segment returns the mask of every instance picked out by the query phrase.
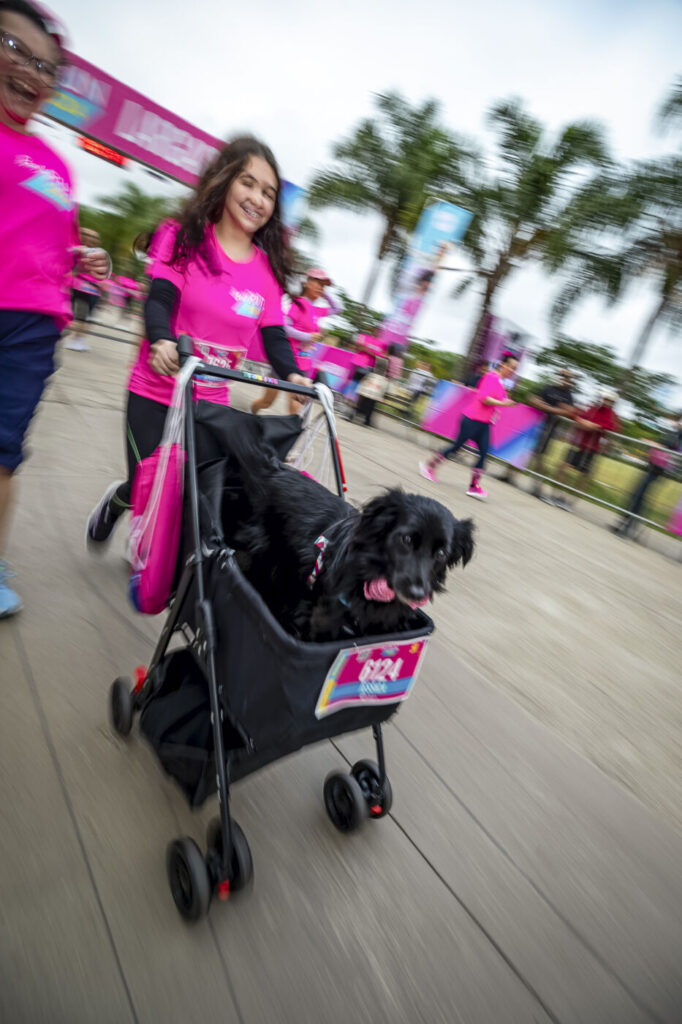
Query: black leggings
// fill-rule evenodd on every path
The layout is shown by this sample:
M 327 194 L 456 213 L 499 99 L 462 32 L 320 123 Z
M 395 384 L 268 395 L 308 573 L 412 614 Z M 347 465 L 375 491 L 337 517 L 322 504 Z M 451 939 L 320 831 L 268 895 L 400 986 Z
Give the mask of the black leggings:
M 138 463 L 152 454 L 161 442 L 169 407 L 163 404 L 136 394 L 129 391 L 126 412 L 126 449 L 128 478 L 117 489 L 113 497 L 115 505 L 121 507 L 121 511 L 130 507 L 131 492 L 133 480 Z
M 459 433 L 454 442 L 439 453 L 444 459 L 454 454 L 468 441 L 472 441 L 478 446 L 479 456 L 475 468 L 483 469 L 488 452 L 490 436 L 490 423 L 477 421 L 464 416 L 461 419 Z

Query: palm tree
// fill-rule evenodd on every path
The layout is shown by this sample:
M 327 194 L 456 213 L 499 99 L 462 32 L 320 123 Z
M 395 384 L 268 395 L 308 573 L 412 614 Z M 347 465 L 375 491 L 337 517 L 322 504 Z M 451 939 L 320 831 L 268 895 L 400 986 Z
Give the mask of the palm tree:
M 151 231 L 172 213 L 174 203 L 166 198 L 149 195 L 132 183 L 127 182 L 121 192 L 108 196 L 98 197 L 95 207 L 80 207 L 80 221 L 86 226 L 95 228 L 99 233 L 103 247 L 110 253 L 116 271 L 134 272 L 142 267 L 132 254 L 132 245 L 138 234 Z
M 665 130 L 671 127 L 682 128 L 682 76 L 679 76 L 671 88 L 669 93 L 660 106 L 656 116 L 656 122 L 660 130 Z
M 640 166 L 635 176 L 635 187 L 642 196 L 643 215 L 637 225 L 639 230 L 621 254 L 623 287 L 632 281 L 646 277 L 655 288 L 656 296 L 654 305 L 635 341 L 628 360 L 628 369 L 640 366 L 655 327 L 663 323 L 672 331 L 682 330 L 682 158 L 673 156 Z
M 488 114 L 488 121 L 496 133 L 496 156 L 491 169 L 480 164 L 476 181 L 462 204 L 474 213 L 474 220 L 462 243 L 469 251 L 474 263 L 474 278 L 483 282 L 483 292 L 478 317 L 467 347 L 467 361 L 474 360 L 478 343 L 498 290 L 516 269 L 531 259 L 541 259 L 554 269 L 566 259 L 582 225 L 576 217 L 568 224 L 564 214 L 575 193 L 578 181 L 609 162 L 602 129 L 591 122 L 570 123 L 552 140 L 540 122 L 527 113 L 518 99 L 495 102 Z M 457 287 L 459 294 L 469 282 L 464 280 Z
M 642 162 L 602 184 L 593 204 L 587 190 L 576 198 L 576 204 L 595 209 L 598 204 L 602 218 L 595 218 L 588 248 L 575 247 L 567 261 L 570 277 L 554 303 L 551 320 L 557 328 L 571 307 L 588 294 L 602 294 L 610 304 L 621 298 L 631 283 L 646 278 L 655 290 L 654 305 L 635 339 L 620 384 L 626 387 L 643 358 L 655 328 L 663 324 L 673 331 L 682 329 L 682 156 L 670 155 L 656 160 Z M 682 78 L 675 85 L 659 111 L 659 119 L 668 122 L 682 114 Z
M 359 123 L 349 137 L 335 144 L 332 151 L 337 165 L 319 172 L 309 187 L 308 198 L 311 207 L 335 206 L 361 212 L 373 210 L 383 217 L 383 229 L 375 260 L 364 289 L 362 302 L 368 306 L 383 260 L 388 256 L 400 254 L 404 249 L 406 239 L 414 228 L 429 198 L 451 192 L 463 184 L 463 168 L 468 156 L 467 148 L 440 124 L 440 105 L 431 99 L 413 107 L 397 92 L 376 96 L 378 116 Z

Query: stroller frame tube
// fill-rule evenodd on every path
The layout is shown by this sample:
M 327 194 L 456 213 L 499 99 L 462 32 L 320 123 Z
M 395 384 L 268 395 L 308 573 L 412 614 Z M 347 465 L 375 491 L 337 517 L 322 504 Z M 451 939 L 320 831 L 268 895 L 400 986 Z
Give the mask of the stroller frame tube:
M 197 590 L 197 621 L 199 625 L 192 645 L 205 664 L 208 685 L 216 767 L 216 783 L 221 825 L 222 857 L 218 869 L 217 887 L 219 895 L 228 896 L 234 855 L 231 818 L 229 807 L 229 781 L 225 755 L 222 726 L 223 719 L 215 660 L 217 640 L 212 606 L 205 593 L 204 560 L 200 532 L 199 499 L 197 471 L 196 427 L 192 388 L 194 374 L 217 377 L 225 380 L 262 386 L 321 401 L 317 389 L 255 374 L 213 366 L 200 361 L 186 383 L 183 399 L 185 403 L 185 435 L 193 549 L 191 559 L 183 570 L 171 608 L 155 649 L 142 686 L 133 695 L 134 707 L 140 707 L 153 684 L 154 672 L 167 650 L 171 637 L 177 628 L 186 595 L 195 575 Z M 331 415 L 326 402 L 320 401 L 328 426 L 329 441 L 338 493 L 341 497 L 345 489 L 345 481 Z M 377 749 L 381 791 L 386 777 L 381 726 L 376 724 L 373 728 Z M 181 335 L 177 341 L 181 366 L 193 353 L 193 341 L 188 335 Z

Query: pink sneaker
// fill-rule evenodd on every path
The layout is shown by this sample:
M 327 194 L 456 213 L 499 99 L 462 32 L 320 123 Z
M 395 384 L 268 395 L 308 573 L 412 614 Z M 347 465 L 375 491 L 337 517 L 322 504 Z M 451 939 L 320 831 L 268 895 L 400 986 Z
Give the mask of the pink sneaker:
M 428 480 L 432 482 L 438 482 L 437 478 L 433 470 L 427 462 L 419 462 L 419 470 L 421 475 Z
M 479 484 L 471 484 L 467 491 L 467 495 L 481 500 L 485 500 L 488 496 L 488 492 L 482 488 Z

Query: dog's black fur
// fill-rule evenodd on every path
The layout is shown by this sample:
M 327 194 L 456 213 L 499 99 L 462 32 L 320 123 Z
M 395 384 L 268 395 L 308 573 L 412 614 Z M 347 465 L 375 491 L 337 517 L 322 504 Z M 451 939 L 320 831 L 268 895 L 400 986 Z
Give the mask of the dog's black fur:
M 391 489 L 371 500 L 358 510 L 307 476 L 279 462 L 273 451 L 236 436 L 229 444 L 239 465 L 250 509 L 249 519 L 228 524 L 226 540 L 247 556 L 243 563 L 245 573 L 286 630 L 304 640 L 336 640 L 346 635 L 380 635 L 410 629 L 416 614 L 405 601 L 417 601 L 443 591 L 447 570 L 460 562 L 465 566 L 473 554 L 473 521 L 456 519 L 444 505 L 424 496 Z M 368 601 L 364 595 L 364 584 L 383 577 L 398 596 L 390 602 Z M 307 582 L 319 553 L 314 541 L 322 534 L 328 539 L 321 570 L 311 588 Z

